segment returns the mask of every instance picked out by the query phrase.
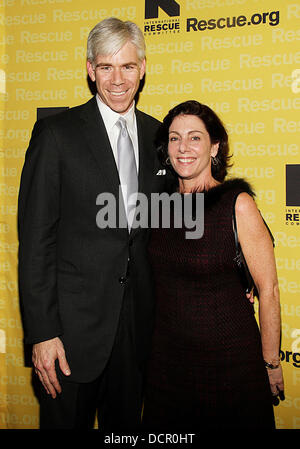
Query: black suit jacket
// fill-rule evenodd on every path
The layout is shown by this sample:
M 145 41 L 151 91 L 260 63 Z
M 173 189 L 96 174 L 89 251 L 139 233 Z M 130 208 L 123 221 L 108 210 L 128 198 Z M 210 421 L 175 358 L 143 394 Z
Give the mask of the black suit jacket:
M 151 277 L 146 251 L 149 231 L 145 229 L 135 229 L 130 234 L 126 228 L 104 229 L 97 228 L 96 217 L 99 207 L 96 203 L 97 196 L 103 192 L 111 192 L 117 199 L 119 195 L 119 177 L 111 147 L 95 97 L 85 104 L 36 122 L 26 155 L 21 180 L 19 199 L 19 284 L 21 308 L 24 324 L 25 343 L 35 343 L 59 336 L 63 342 L 72 373 L 70 380 L 84 382 L 92 380 L 103 370 L 110 354 L 117 327 L 129 264 L 132 288 L 134 293 L 138 354 L 140 362 L 146 357 L 152 328 L 153 308 L 153 295 Z M 157 159 L 153 141 L 160 122 L 136 109 L 139 149 L 139 191 L 149 196 L 151 192 L 162 192 L 165 188 L 165 176 L 156 176 L 161 167 Z

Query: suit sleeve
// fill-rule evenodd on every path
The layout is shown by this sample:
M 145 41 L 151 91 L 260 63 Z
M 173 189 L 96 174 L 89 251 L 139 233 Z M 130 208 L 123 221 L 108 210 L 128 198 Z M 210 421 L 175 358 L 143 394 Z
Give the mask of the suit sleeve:
M 57 269 L 56 264 L 57 230 L 60 214 L 60 178 L 58 146 L 54 134 L 44 120 L 35 124 L 26 156 L 21 178 L 18 207 L 19 255 L 19 287 L 21 311 L 23 320 L 25 343 L 31 344 L 50 339 L 60 335 L 62 331 L 59 315 L 56 274 Z

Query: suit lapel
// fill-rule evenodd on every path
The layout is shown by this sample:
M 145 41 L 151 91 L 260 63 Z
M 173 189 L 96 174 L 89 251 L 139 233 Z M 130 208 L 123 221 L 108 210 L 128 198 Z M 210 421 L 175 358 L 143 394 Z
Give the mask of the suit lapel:
M 137 128 L 138 137 L 139 157 L 139 172 L 138 176 L 139 186 L 139 193 L 145 194 L 150 201 L 151 185 L 151 179 L 153 174 L 154 166 L 154 152 L 152 144 L 152 137 L 145 123 L 143 115 L 140 111 L 136 110 Z M 135 234 L 135 233 L 139 231 L 139 228 L 133 228 L 130 234 L 132 238 Z
M 119 188 L 120 182 L 117 168 L 106 129 L 97 104 L 95 97 L 86 103 L 80 114 L 82 130 L 89 149 L 94 157 L 107 187 L 107 191 L 112 193 L 118 201 L 119 195 Z M 151 135 L 144 121 L 143 115 L 140 111 L 136 110 L 138 140 L 139 152 L 139 172 L 138 176 L 139 186 L 139 192 L 145 194 L 149 197 L 151 190 L 151 178 L 153 174 L 154 164 L 154 156 Z M 137 229 L 133 229 L 132 233 L 137 232 Z
M 89 101 L 81 111 L 82 127 L 82 131 L 88 144 L 89 149 L 92 153 L 101 171 L 111 186 L 113 185 L 118 188 L 120 182 L 119 179 L 118 171 L 103 120 L 99 111 L 95 96 Z M 138 177 L 139 183 L 139 191 L 148 194 L 151 189 L 151 178 L 154 165 L 154 157 L 152 143 L 150 138 L 151 134 L 147 128 L 142 113 L 136 109 L 139 155 L 139 173 Z
M 108 191 L 114 194 L 116 198 L 118 198 L 119 178 L 118 172 L 114 157 L 104 123 L 97 104 L 96 98 L 94 97 L 87 103 L 81 113 L 82 125 L 82 131 L 85 136 L 85 140 L 88 144 L 89 149 L 93 155 L 98 165 L 102 175 L 107 184 Z
M 152 144 L 152 139 L 150 138 L 150 134 L 144 121 L 143 115 L 140 111 L 136 110 L 137 128 L 138 135 L 139 155 L 139 192 L 149 195 L 151 192 L 151 179 L 153 174 L 154 164 L 154 152 Z
M 100 193 L 107 192 L 111 193 L 116 200 L 117 205 L 117 209 L 122 216 L 125 217 L 125 210 L 122 196 L 119 189 L 120 183 L 118 171 L 113 153 L 103 120 L 97 104 L 96 98 L 94 97 L 89 101 L 81 111 L 82 127 L 82 131 L 84 134 L 85 140 L 88 144 L 88 149 L 93 155 L 99 168 L 99 176 L 101 172 L 101 181 L 103 185 L 106 185 Z M 124 232 L 128 232 L 125 224 Z M 121 210 L 118 208 L 120 204 Z

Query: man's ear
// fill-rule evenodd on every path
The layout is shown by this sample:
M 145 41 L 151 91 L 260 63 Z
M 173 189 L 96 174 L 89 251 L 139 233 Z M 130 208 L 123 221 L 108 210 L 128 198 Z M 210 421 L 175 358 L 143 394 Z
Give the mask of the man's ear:
M 95 75 L 92 63 L 88 60 L 87 61 L 87 71 L 89 76 L 93 83 L 94 81 L 95 83 Z
M 146 59 L 144 58 L 141 64 L 140 71 L 140 79 L 141 81 L 143 77 L 144 77 L 146 69 Z

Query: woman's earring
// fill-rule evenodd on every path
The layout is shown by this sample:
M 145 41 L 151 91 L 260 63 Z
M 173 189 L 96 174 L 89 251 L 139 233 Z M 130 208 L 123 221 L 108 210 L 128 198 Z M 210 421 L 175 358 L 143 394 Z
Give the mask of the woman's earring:
M 171 158 L 167 157 L 165 162 L 166 164 L 167 165 L 171 165 L 170 159 Z
M 219 159 L 216 157 L 211 156 L 212 163 L 215 167 L 216 166 L 219 164 Z

